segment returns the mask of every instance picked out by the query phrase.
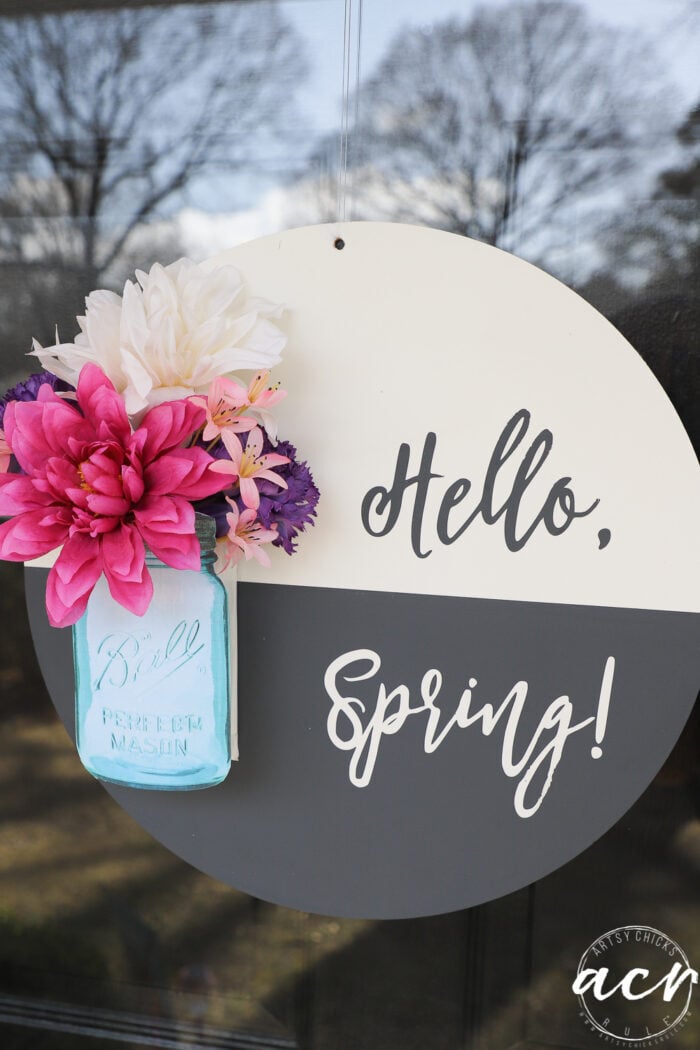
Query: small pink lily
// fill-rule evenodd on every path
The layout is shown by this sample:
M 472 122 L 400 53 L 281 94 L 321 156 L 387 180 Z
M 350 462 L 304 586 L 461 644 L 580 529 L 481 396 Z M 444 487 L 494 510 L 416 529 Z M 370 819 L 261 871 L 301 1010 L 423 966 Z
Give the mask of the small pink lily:
M 262 544 L 273 541 L 277 536 L 276 528 L 266 529 L 258 519 L 255 510 L 248 508 L 241 512 L 234 501 L 226 497 L 232 511 L 225 516 L 230 529 L 226 537 L 226 547 L 224 555 L 224 568 L 231 564 L 237 564 L 244 556 L 247 561 L 254 557 L 262 566 L 270 566 L 270 558 L 262 548 Z
M 270 438 L 274 442 L 277 435 L 277 427 L 273 416 L 268 410 L 286 397 L 287 392 L 279 388 L 279 384 L 266 387 L 270 374 L 269 370 L 265 370 L 258 373 L 250 383 L 247 392 L 247 406 L 255 412 L 264 426 Z
M 192 397 L 191 402 L 206 410 L 206 425 L 202 436 L 205 441 L 211 441 L 219 437 L 226 428 L 240 433 L 249 431 L 257 424 L 253 417 L 246 417 L 240 414 L 248 404 L 248 393 L 241 385 L 221 376 L 212 382 L 206 398 L 202 396 Z
M 0 474 L 8 472 L 12 451 L 6 439 L 2 430 L 0 430 Z
M 237 435 L 230 430 L 222 431 L 221 438 L 230 456 L 230 460 L 220 459 L 215 461 L 210 468 L 214 472 L 232 475 L 232 481 L 238 480 L 242 499 L 246 507 L 257 511 L 260 500 L 255 478 L 268 480 L 283 488 L 287 488 L 287 482 L 270 468 L 289 462 L 289 458 L 276 453 L 261 455 L 263 444 L 263 435 L 260 427 L 255 427 L 248 435 L 245 451 Z

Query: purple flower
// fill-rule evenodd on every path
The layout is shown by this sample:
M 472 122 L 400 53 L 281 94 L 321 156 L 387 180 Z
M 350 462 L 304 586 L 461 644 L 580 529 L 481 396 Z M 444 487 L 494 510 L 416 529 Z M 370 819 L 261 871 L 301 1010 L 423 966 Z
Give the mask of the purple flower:
M 261 497 L 257 516 L 265 528 L 277 527 L 277 539 L 273 541 L 273 546 L 282 547 L 289 555 L 293 554 L 296 548 L 296 537 L 308 525 L 313 525 L 320 494 L 307 463 L 297 459 L 297 449 L 290 442 L 280 441 L 274 446 L 265 433 L 262 455 L 273 451 L 289 458 L 290 462 L 273 468 L 287 483 L 287 489 L 282 489 L 267 480 L 255 480 Z M 215 518 L 218 538 L 227 534 L 228 528 L 226 514 L 230 510 L 222 494 L 195 505 L 196 509 Z M 228 458 L 228 454 L 222 443 L 209 450 L 214 458 Z M 234 497 L 241 511 L 246 509 L 237 492 Z
M 46 371 L 30 375 L 27 379 L 10 388 L 0 400 L 0 429 L 3 429 L 5 411 L 9 403 L 13 401 L 20 401 L 29 402 L 36 401 L 39 388 L 43 384 L 48 384 L 56 391 L 67 391 L 75 389 L 64 381 L 59 379 L 51 372 Z
M 295 538 L 308 525 L 313 525 L 320 494 L 306 461 L 299 461 L 296 447 L 288 441 L 279 441 L 273 450 L 289 458 L 289 463 L 276 467 L 275 471 L 287 482 L 287 489 L 282 489 L 264 480 L 259 483 L 260 501 L 258 516 L 265 528 L 277 527 L 278 536 L 272 545 L 282 547 L 289 555 L 293 554 L 296 548 Z M 267 438 L 262 453 L 274 448 Z

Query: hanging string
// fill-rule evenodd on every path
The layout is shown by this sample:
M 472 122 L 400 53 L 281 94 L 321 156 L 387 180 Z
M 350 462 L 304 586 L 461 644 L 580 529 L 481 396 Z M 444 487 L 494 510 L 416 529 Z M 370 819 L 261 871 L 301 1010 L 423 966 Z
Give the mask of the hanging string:
M 337 180 L 337 216 L 339 222 L 345 221 L 346 212 L 347 168 L 349 92 L 349 79 L 350 57 L 349 53 L 350 27 L 352 8 L 352 0 L 345 0 L 344 11 L 343 61 L 342 70 L 341 105 L 339 149 Z
M 359 94 L 363 0 L 345 0 L 344 7 L 343 61 L 342 72 L 341 108 L 337 197 L 337 209 L 338 221 L 343 222 L 352 217 L 352 178 L 348 163 L 349 142 L 351 131 L 350 106 L 351 93 L 354 97 L 353 129 L 357 127 L 359 111 Z

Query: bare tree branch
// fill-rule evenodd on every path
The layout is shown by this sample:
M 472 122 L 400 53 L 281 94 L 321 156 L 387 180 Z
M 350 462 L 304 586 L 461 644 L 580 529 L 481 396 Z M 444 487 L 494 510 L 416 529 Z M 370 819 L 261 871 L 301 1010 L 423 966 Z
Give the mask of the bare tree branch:
M 176 200 L 182 201 L 184 191 L 215 166 L 230 173 L 243 169 L 254 170 L 254 157 L 261 144 L 288 137 L 295 89 L 306 71 L 300 41 L 275 4 L 268 5 L 263 20 L 254 4 L 202 5 L 168 9 L 131 9 L 0 20 L 0 133 L 8 148 L 0 163 L 0 210 L 15 226 L 13 236 L 0 237 L 0 260 L 40 252 L 42 242 L 54 265 L 58 256 L 66 266 L 83 265 L 86 283 L 99 281 L 125 250 L 134 231 Z M 62 216 L 63 234 L 59 235 L 57 217 Z
M 360 88 L 359 117 L 352 154 L 356 209 L 363 217 L 425 221 L 527 254 L 542 252 L 542 230 L 551 231 L 585 201 L 591 204 L 640 168 L 638 161 L 671 137 L 670 96 L 651 51 L 634 32 L 596 24 L 581 6 L 561 0 L 538 0 L 478 9 L 466 22 L 453 19 L 424 28 L 403 30 L 393 39 L 373 76 Z

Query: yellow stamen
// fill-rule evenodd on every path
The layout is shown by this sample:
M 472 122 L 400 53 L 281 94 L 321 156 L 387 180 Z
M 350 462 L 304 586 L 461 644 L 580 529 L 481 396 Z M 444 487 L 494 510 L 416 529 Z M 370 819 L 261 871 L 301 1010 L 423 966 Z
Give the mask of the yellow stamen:
M 80 478 L 80 487 L 89 493 L 93 493 L 95 491 L 86 480 L 84 475 L 83 468 L 82 464 L 77 467 L 78 474 Z

